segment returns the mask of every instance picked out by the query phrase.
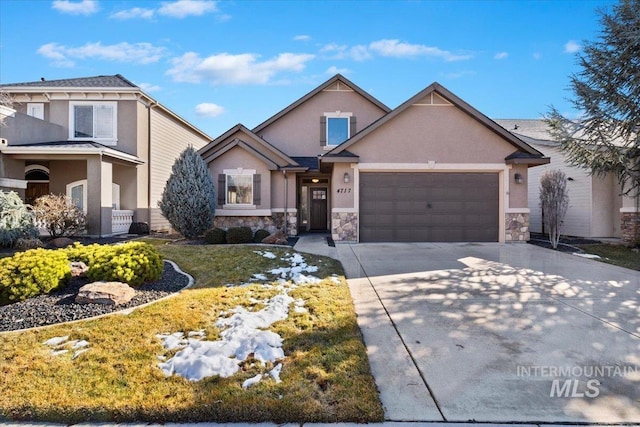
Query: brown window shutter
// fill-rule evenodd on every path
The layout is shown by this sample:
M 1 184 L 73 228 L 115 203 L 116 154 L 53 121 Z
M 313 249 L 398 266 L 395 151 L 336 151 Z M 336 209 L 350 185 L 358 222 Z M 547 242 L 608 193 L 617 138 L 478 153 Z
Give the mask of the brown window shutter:
M 253 177 L 253 204 L 257 206 L 261 205 L 261 175 L 259 174 L 254 174 Z
M 350 133 L 349 137 L 353 137 L 357 132 L 356 127 L 356 118 L 355 116 L 351 116 L 350 119 Z
M 327 120 L 326 116 L 321 116 L 320 119 L 320 142 L 323 146 L 327 144 Z
M 225 193 L 226 195 L 226 175 L 224 174 L 220 174 L 219 173 L 218 178 L 217 200 L 219 206 L 223 206 L 225 204 L 226 198 Z

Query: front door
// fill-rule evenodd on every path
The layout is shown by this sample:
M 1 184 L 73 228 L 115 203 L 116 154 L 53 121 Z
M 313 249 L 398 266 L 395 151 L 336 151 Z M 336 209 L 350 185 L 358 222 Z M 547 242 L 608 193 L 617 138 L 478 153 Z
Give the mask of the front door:
M 311 194 L 310 215 L 310 231 L 327 231 L 327 188 L 310 187 Z
M 32 205 L 35 201 L 35 200 L 41 196 L 49 194 L 49 182 L 28 182 L 27 187 L 25 191 L 25 202 Z

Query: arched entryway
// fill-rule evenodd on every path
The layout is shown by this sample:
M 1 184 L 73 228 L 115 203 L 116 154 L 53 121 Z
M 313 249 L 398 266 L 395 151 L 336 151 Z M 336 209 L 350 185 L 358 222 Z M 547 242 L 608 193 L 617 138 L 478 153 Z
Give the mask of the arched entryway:
M 25 179 L 27 182 L 27 187 L 25 191 L 25 202 L 28 204 L 33 204 L 38 197 L 49 194 L 49 168 L 43 165 L 37 164 L 32 164 L 25 167 Z

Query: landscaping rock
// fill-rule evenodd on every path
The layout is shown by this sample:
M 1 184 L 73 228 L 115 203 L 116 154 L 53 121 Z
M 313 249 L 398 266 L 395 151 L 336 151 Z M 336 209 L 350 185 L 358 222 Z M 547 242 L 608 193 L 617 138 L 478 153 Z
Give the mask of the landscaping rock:
M 69 238 L 65 237 L 58 237 L 48 242 L 47 247 L 48 248 L 56 249 L 60 248 L 64 248 L 68 246 L 74 245 L 74 241 Z
M 135 290 L 125 283 L 117 282 L 94 282 L 81 287 L 74 301 L 79 304 L 92 304 L 115 305 L 125 304 L 131 300 L 135 295 Z
M 267 244 L 286 245 L 288 244 L 287 235 L 281 231 L 279 230 L 269 236 L 263 239 L 262 242 L 263 243 Z
M 89 268 L 88 267 L 84 262 L 79 261 L 75 261 L 70 263 L 71 273 L 72 277 L 86 277 Z

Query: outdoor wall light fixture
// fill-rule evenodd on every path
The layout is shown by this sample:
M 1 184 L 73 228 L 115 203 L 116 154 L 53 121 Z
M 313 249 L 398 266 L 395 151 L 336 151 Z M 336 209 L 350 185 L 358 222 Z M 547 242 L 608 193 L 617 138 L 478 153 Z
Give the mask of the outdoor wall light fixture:
M 522 175 L 519 173 L 515 173 L 514 175 L 514 179 L 517 184 L 522 184 L 524 181 Z
M 344 183 L 349 183 L 350 181 L 350 176 L 348 172 L 345 172 L 343 178 Z
M 314 183 L 318 183 L 319 181 L 319 179 L 317 178 L 313 178 L 312 181 Z

